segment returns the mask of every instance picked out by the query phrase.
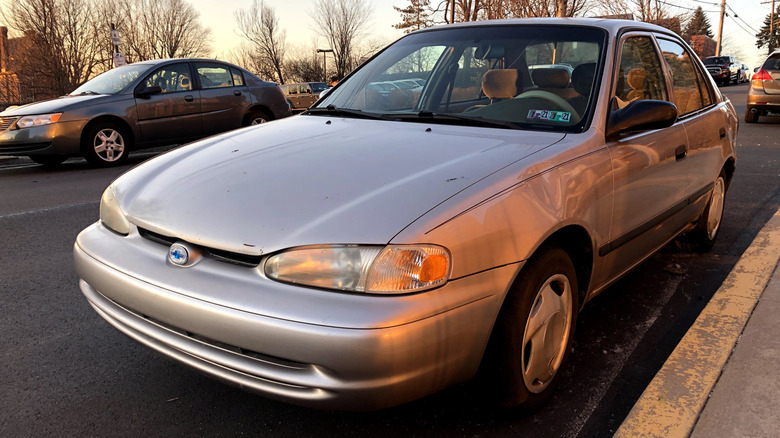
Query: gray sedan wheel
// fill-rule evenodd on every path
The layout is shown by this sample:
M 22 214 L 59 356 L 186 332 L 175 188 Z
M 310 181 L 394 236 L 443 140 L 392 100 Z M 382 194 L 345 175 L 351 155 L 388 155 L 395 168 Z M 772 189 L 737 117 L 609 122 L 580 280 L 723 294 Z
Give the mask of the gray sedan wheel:
M 492 393 L 500 405 L 507 407 L 519 406 L 532 409 L 545 402 L 553 392 L 560 371 L 568 356 L 573 336 L 578 308 L 577 281 L 575 269 L 567 253 L 557 246 L 546 246 L 526 263 L 511 289 L 500 312 L 481 371 Z
M 125 162 L 129 153 L 127 140 L 128 136 L 122 128 L 112 123 L 99 123 L 92 127 L 85 138 L 82 147 L 82 151 L 86 160 L 95 165 L 104 166 L 112 166 L 121 164 Z
M 261 111 L 254 111 L 249 113 L 244 117 L 244 121 L 243 126 L 252 126 L 268 122 L 271 119 L 268 115 Z

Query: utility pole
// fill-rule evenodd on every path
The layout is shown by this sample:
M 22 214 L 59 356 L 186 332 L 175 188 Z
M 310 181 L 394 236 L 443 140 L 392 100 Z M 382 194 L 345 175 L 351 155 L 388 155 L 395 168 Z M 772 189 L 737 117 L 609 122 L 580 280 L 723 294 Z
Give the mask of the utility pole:
M 556 17 L 563 17 L 564 1 L 565 0 L 557 0 L 557 5 L 556 9 L 557 9 L 556 13 Z
M 722 37 L 724 20 L 725 12 L 725 6 L 726 0 L 721 0 L 721 7 L 719 23 L 719 28 L 717 42 L 716 51 L 715 56 L 720 56 L 721 52 Z
M 775 50 L 774 45 L 775 47 L 775 0 L 772 0 L 772 9 L 769 13 L 769 54 L 771 55 Z

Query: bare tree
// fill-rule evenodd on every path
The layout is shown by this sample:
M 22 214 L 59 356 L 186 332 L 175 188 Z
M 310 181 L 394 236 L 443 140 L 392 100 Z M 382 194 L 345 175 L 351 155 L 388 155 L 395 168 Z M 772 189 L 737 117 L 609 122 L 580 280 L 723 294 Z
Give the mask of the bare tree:
M 210 30 L 202 25 L 199 20 L 199 12 L 190 4 L 184 0 L 104 0 L 101 8 L 104 25 L 115 23 L 122 39 L 121 49 L 132 63 L 151 59 L 204 56 L 209 53 Z
M 98 63 L 98 44 L 97 25 L 91 12 L 93 5 L 92 0 L 14 0 L 8 7 L 3 14 L 10 27 L 19 33 L 27 43 L 19 45 L 25 47 L 25 53 L 16 53 L 14 58 L 20 85 L 27 90 L 27 94 L 37 99 L 66 94 L 88 79 L 93 74 Z
M 285 42 L 286 32 L 280 29 L 278 18 L 273 9 L 265 4 L 264 0 L 258 4 L 257 0 L 253 0 L 252 5 L 246 9 L 241 9 L 234 13 L 240 35 L 252 45 L 254 55 L 259 58 L 256 63 L 263 66 L 261 73 L 266 74 L 270 71 L 274 72 L 269 77 L 278 79 L 279 83 L 284 83 L 283 66 L 286 49 Z
M 324 37 L 334 52 L 336 75 L 338 79 L 342 78 L 358 64 L 360 58 L 356 55 L 357 51 L 358 39 L 365 35 L 371 14 L 371 10 L 365 0 L 315 0 L 313 8 L 310 15 L 316 25 L 316 29 L 320 35 Z

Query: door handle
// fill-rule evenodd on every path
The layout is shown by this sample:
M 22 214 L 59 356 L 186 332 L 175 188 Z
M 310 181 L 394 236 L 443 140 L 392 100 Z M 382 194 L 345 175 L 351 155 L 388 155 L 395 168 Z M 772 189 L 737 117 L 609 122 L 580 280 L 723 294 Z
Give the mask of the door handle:
M 675 155 L 676 161 L 679 161 L 683 159 L 687 156 L 687 146 L 685 145 L 681 145 L 675 148 Z
M 719 134 L 721 139 L 725 138 L 726 136 L 726 132 L 725 128 L 721 127 L 719 130 Z
M 187 95 L 183 97 L 186 102 L 192 102 L 194 99 L 195 98 L 191 95 Z
M 234 90 L 233 93 L 236 96 L 241 96 L 242 92 L 239 90 Z

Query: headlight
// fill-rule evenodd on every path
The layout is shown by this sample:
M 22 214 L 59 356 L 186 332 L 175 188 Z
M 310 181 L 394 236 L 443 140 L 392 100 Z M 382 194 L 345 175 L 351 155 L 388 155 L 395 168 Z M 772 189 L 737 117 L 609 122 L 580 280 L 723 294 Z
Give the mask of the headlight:
M 55 123 L 60 119 L 62 113 L 55 113 L 51 114 L 37 115 L 24 116 L 19 119 L 16 123 L 16 127 L 20 129 L 29 127 L 45 125 Z
M 265 273 L 268 277 L 278 281 L 328 289 L 381 294 L 392 294 L 416 292 L 439 286 L 445 283 L 449 276 L 451 264 L 449 252 L 444 248 L 433 245 L 391 245 L 386 247 L 370 246 L 323 246 L 294 249 L 283 252 L 268 258 L 265 264 Z
M 130 225 L 122 211 L 113 191 L 113 186 L 109 186 L 104 192 L 101 199 L 100 210 L 100 220 L 104 226 L 122 235 L 127 235 L 130 230 Z

